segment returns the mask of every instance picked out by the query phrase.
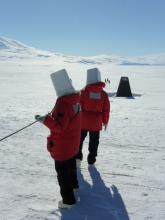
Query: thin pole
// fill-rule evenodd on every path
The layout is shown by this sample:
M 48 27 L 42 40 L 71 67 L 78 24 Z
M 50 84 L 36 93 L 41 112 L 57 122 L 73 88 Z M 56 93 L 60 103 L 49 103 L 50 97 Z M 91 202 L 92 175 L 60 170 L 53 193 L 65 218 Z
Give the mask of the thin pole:
M 5 139 L 6 139 L 11 136 L 27 128 L 28 127 L 29 127 L 39 121 L 36 121 L 38 120 L 35 121 L 20 129 L 6 136 L 1 139 L 0 138 L 0 142 Z

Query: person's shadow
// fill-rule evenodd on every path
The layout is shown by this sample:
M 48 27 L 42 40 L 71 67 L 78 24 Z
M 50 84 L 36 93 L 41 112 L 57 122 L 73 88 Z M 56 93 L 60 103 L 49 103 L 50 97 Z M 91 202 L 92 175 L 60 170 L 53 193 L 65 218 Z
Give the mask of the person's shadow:
M 76 206 L 70 210 L 60 210 L 61 212 L 61 220 L 129 220 L 129 217 L 125 206 L 121 196 L 118 191 L 117 187 L 113 185 L 111 188 L 106 187 L 99 173 L 96 168 L 96 167 L 93 166 L 88 168 L 90 175 L 91 176 L 93 185 L 90 185 L 84 178 L 80 170 L 78 173 L 79 185 L 80 186 L 79 190 L 76 194 L 77 202 Z

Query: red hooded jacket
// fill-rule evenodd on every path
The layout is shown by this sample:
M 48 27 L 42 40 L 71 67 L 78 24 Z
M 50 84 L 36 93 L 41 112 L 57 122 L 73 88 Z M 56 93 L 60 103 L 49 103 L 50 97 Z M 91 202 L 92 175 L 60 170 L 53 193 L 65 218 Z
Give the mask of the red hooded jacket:
M 109 120 L 110 106 L 110 102 L 107 94 L 104 90 L 103 92 L 103 87 L 105 87 L 105 83 L 101 82 L 93 84 L 89 85 L 87 85 L 81 92 L 81 97 L 82 117 L 82 124 L 81 129 L 85 130 L 94 131 L 98 131 L 102 129 L 102 124 L 107 124 Z
M 77 94 L 72 94 L 70 95 L 63 96 L 59 98 L 58 98 L 54 108 L 51 114 L 47 116 L 44 122 L 44 123 L 50 130 L 50 134 L 47 139 L 48 140 L 47 147 L 53 159 L 60 161 L 67 160 L 73 157 L 77 154 L 79 150 L 80 136 L 81 126 L 80 105 L 80 96 Z

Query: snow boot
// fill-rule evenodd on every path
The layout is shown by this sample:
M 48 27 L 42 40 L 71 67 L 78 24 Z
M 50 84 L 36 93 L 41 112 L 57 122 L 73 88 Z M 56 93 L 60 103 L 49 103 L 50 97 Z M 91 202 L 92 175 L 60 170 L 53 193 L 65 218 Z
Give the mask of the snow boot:
M 70 209 L 74 207 L 76 205 L 74 204 L 67 204 L 63 203 L 62 199 L 60 202 L 59 200 L 58 207 L 58 208 L 63 209 Z

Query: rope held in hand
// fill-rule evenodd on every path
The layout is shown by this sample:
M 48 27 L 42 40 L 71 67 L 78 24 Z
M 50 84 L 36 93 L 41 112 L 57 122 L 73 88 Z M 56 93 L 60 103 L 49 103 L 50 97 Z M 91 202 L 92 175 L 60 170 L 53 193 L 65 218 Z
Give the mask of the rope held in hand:
M 36 121 L 38 120 L 35 121 L 20 129 L 6 136 L 1 139 L 0 138 L 0 142 L 4 140 L 5 139 L 6 139 L 11 136 L 27 128 L 28 127 L 29 127 L 39 121 Z

